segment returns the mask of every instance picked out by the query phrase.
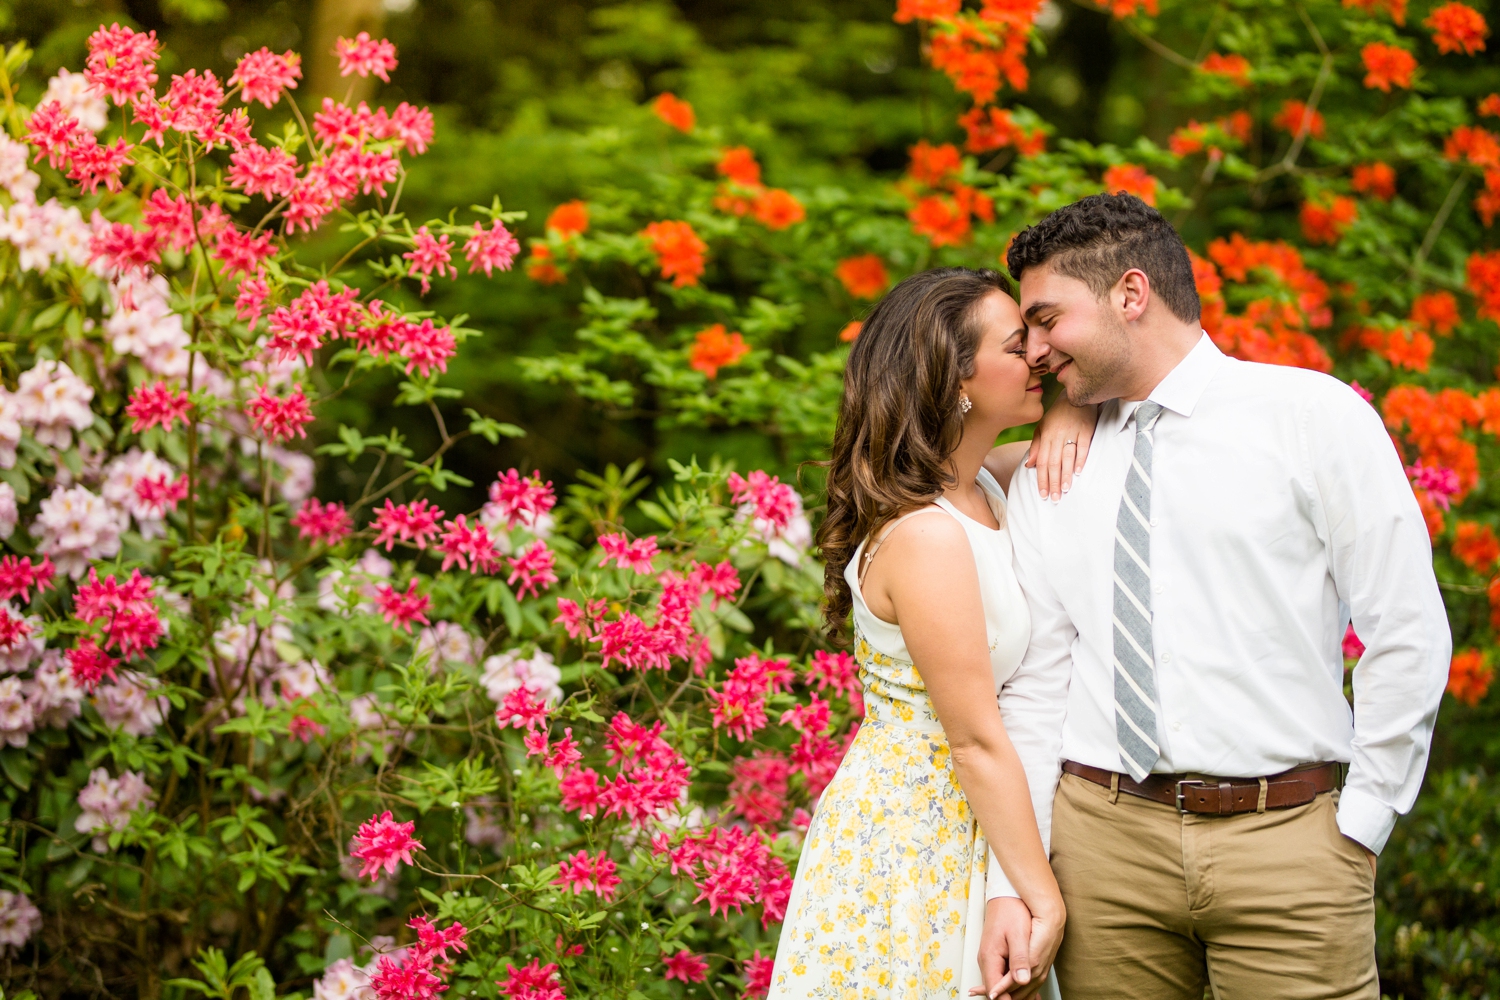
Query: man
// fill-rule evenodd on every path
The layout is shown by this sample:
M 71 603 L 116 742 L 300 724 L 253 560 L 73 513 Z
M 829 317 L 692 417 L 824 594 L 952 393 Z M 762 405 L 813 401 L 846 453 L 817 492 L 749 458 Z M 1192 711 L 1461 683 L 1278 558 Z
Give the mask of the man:
M 1190 261 L 1179 236 L 1159 213 L 1131 195 L 1099 195 L 1060 209 L 1014 239 L 1007 264 L 1020 285 L 1030 361 L 1053 371 L 1075 405 L 1101 406 L 1087 469 L 1057 502 L 1038 494 L 1035 469 L 1019 468 L 1008 494 L 1017 568 L 1032 614 L 1032 641 L 1021 669 L 999 698 L 1005 724 L 1027 767 L 1039 819 L 1067 908 L 1066 934 L 1055 970 L 1064 999 L 1202 1000 L 1206 983 L 1217 1000 L 1378 999 L 1373 898 L 1376 858 L 1419 789 L 1451 652 L 1448 623 L 1433 573 L 1429 539 L 1401 462 L 1376 412 L 1349 387 L 1323 373 L 1230 360 L 1204 335 Z M 1353 673 L 1353 711 L 1344 696 L 1341 641 L 1350 619 L 1367 649 Z M 1018 905 L 996 871 L 987 915 L 999 926 Z M 1008 945 L 986 923 L 986 961 L 995 969 Z

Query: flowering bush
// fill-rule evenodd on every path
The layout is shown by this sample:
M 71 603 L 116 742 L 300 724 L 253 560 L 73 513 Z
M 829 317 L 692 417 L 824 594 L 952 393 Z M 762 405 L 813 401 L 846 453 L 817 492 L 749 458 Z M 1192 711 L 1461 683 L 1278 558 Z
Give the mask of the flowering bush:
M 27 108 L 26 48 L 5 53 L 7 115 L 19 134 L 0 137 L 5 281 L 19 297 L 13 388 L 0 388 L 0 725 L 5 783 L 0 938 L 9 980 L 53 996 L 83 982 L 270 996 L 429 998 L 441 992 L 531 998 L 588 995 L 717 977 L 763 993 L 799 834 L 857 727 L 862 707 L 847 655 L 776 655 L 749 618 L 806 635 L 820 588 L 801 497 L 773 476 L 692 462 L 649 501 L 634 468 L 557 493 L 539 474 L 500 470 L 478 510 L 449 511 L 439 501 L 461 478 L 442 464 L 458 441 L 524 433 L 469 410 L 465 427 L 448 426 L 459 393 L 440 381 L 472 330 L 420 307 L 435 279 L 509 271 L 520 248 L 499 202 L 414 226 L 398 210 L 409 161 L 436 141 L 428 110 L 323 101 L 309 121 L 296 103 L 300 57 L 263 50 L 246 55 L 226 80 L 192 69 L 160 81 L 156 37 L 112 24 L 93 33 L 83 73 L 59 73 Z M 440 446 L 418 457 L 395 431 L 378 435 L 319 416 L 332 400 L 384 370 L 400 374 L 399 404 L 430 414 Z M 666 276 L 689 288 L 703 269 L 701 244 L 688 224 L 667 219 L 643 236 Z M 338 42 L 341 73 L 387 77 L 398 65 L 392 44 L 363 35 Z M 737 182 L 769 229 L 794 224 L 796 201 L 741 174 Z M 314 267 L 306 237 L 339 226 L 357 239 L 340 260 Z M 721 328 L 700 347 L 706 364 L 733 366 L 746 348 Z M 312 447 L 348 483 L 341 498 L 315 498 Z M 623 522 L 632 501 L 655 533 L 633 536 Z M 249 104 L 283 112 L 278 129 L 250 120 Z

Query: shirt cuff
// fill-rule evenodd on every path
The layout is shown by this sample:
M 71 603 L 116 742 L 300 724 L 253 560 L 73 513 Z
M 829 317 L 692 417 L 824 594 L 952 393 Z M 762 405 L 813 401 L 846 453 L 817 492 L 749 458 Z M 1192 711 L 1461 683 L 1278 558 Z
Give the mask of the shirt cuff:
M 1337 824 L 1341 833 L 1361 844 L 1377 855 L 1381 853 L 1394 827 L 1398 815 L 1396 811 L 1375 797 L 1356 788 L 1346 786 L 1341 790 L 1337 812 Z
M 990 850 L 985 896 L 986 900 L 1003 897 L 1019 898 L 1019 894 L 1014 888 L 1006 876 L 994 853 Z

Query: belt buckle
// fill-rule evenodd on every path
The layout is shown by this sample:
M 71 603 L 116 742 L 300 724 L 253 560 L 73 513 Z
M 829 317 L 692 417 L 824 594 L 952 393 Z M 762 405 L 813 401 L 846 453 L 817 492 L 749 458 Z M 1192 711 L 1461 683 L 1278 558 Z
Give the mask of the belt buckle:
M 1188 785 L 1202 787 L 1208 783 L 1197 779 L 1185 779 L 1175 782 L 1175 802 L 1177 810 L 1180 814 L 1186 814 L 1189 812 L 1184 808 L 1185 798 L 1183 788 Z

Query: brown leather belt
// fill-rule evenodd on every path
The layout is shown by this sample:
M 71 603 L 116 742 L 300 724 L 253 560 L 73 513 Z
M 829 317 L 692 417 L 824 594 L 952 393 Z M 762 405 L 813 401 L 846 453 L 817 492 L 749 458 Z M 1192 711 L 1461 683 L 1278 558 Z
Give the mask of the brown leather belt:
M 1317 795 L 1334 790 L 1339 783 L 1340 765 L 1332 762 L 1305 766 L 1265 778 L 1188 778 L 1182 775 L 1150 775 L 1141 783 L 1126 775 L 1065 760 L 1062 771 L 1111 789 L 1117 779 L 1120 792 L 1174 807 L 1181 813 L 1221 815 L 1296 807 L 1312 802 Z M 1264 799 L 1262 803 L 1262 781 L 1264 785 Z

